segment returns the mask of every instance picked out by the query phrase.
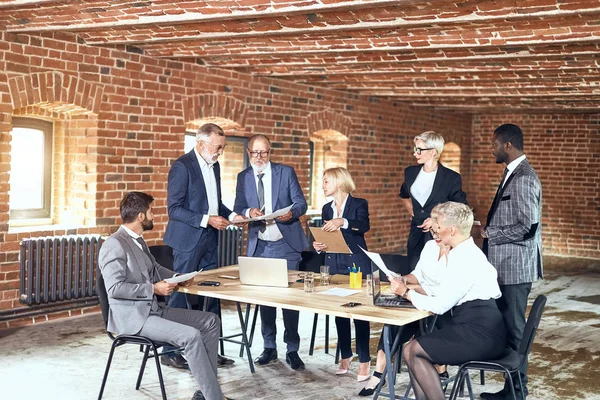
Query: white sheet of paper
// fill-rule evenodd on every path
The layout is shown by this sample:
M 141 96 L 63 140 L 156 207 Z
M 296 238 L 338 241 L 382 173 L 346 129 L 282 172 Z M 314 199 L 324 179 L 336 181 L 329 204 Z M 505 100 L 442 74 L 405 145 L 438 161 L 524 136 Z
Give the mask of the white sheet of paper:
M 353 290 L 342 288 L 331 288 L 331 289 L 318 293 L 321 294 L 330 295 L 346 297 L 347 296 L 353 295 L 361 292 L 361 290 Z
M 290 206 L 277 210 L 270 214 L 252 218 L 241 221 L 233 221 L 234 225 L 236 223 L 243 223 L 255 221 L 267 220 L 271 220 L 284 215 L 288 213 L 292 208 L 294 204 L 290 205 Z
M 180 283 L 188 280 L 195 277 L 196 275 L 200 273 L 200 271 L 195 271 L 189 273 L 180 275 L 170 278 L 164 280 L 168 283 Z
M 360 249 L 376 264 L 379 269 L 385 273 L 388 277 L 393 278 L 399 278 L 402 276 L 390 270 L 389 270 L 383 261 L 379 253 L 371 252 L 368 251 L 359 246 Z

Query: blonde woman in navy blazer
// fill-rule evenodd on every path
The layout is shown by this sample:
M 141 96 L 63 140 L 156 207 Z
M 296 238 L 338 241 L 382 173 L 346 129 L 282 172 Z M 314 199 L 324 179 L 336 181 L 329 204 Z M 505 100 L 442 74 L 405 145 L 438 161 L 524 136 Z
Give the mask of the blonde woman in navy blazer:
M 371 263 L 369 259 L 359 247 L 367 249 L 364 234 L 370 229 L 368 203 L 365 199 L 353 197 L 350 193 L 354 191 L 356 187 L 349 172 L 344 168 L 339 167 L 326 170 L 323 176 L 323 189 L 326 196 L 335 198 L 334 200 L 324 205 L 322 210 L 323 230 L 332 232 L 339 229 L 353 254 L 341 254 L 327 253 L 326 258 L 326 264 L 330 266 L 330 274 L 349 274 L 349 269 L 356 265 L 364 275 L 371 273 Z M 368 321 L 354 320 L 356 339 L 356 350 L 359 358 L 358 381 L 369 379 L 369 368 L 370 362 L 369 347 L 370 327 Z M 348 372 L 353 355 L 351 345 L 350 319 L 337 317 L 335 319 L 341 356 L 337 375 L 343 375 Z M 314 241 L 312 246 L 318 251 L 327 251 L 327 247 L 322 243 Z
M 462 189 L 462 180 L 460 174 L 443 166 L 439 161 L 445 142 L 443 136 L 433 131 L 427 131 L 414 138 L 414 155 L 419 165 L 410 166 L 405 169 L 405 179 L 399 195 L 405 207 L 411 216 L 410 232 L 407 243 L 407 253 L 411 271 L 415 268 L 425 243 L 433 238 L 429 232 L 433 222 L 430 217 L 431 210 L 438 204 L 450 201 L 467 204 L 466 194 Z

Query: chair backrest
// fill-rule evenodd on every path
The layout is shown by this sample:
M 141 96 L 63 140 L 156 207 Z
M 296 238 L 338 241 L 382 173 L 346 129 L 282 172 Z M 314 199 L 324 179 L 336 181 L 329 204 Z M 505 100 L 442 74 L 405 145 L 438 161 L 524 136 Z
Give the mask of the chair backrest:
M 149 246 L 149 250 L 154 257 L 158 263 L 167 268 L 173 270 L 174 257 L 173 256 L 173 251 L 171 247 L 167 245 L 156 245 L 152 246 Z
M 524 330 L 522 340 L 520 344 L 518 353 L 527 359 L 533 342 L 544 310 L 547 299 L 547 297 L 543 295 L 539 295 L 535 300 L 531 309 Z
M 408 261 L 408 257 L 404 255 L 394 254 L 381 254 L 381 257 L 386 266 L 392 271 L 398 273 L 402 275 L 409 275 L 412 271 Z M 387 277 L 382 277 L 382 281 L 387 281 Z
M 325 264 L 325 253 L 318 253 L 315 251 L 308 251 L 306 250 L 301 252 L 301 261 L 299 265 L 299 270 L 302 271 L 320 272 L 320 266 Z
M 96 277 L 96 289 L 98 296 L 103 318 L 105 328 L 107 327 L 109 310 L 109 306 L 108 297 L 103 277 L 99 268 L 98 267 Z

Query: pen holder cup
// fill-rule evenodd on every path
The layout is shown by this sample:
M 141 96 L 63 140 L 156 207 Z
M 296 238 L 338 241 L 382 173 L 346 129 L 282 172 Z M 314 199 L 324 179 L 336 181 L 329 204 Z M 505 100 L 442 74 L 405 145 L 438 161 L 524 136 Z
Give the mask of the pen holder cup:
M 353 289 L 360 289 L 362 286 L 362 272 L 351 272 L 350 275 L 350 288 Z

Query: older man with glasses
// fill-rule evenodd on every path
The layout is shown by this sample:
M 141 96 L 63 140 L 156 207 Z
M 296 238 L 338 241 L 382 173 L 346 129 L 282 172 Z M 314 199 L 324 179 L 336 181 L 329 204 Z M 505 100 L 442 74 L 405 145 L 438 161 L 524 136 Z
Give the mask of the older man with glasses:
M 251 218 L 270 214 L 277 210 L 293 205 L 289 213 L 272 220 L 251 222 L 248 227 L 247 256 L 287 259 L 288 269 L 297 270 L 301 259 L 301 252 L 309 245 L 299 219 L 307 211 L 307 204 L 294 169 L 288 166 L 270 162 L 272 152 L 270 140 L 266 136 L 258 134 L 249 138 L 247 152 L 250 158 L 251 166 L 238 175 L 234 211 Z M 276 340 L 276 308 L 260 306 L 261 328 L 264 344 L 264 352 L 254 361 L 260 365 L 265 365 L 277 359 Z M 287 345 L 286 362 L 295 370 L 302 370 L 306 367 L 298 355 L 300 339 L 298 332 L 299 311 L 283 309 L 283 316 L 285 329 L 284 340 Z
M 219 159 L 226 147 L 226 138 L 222 129 L 216 124 L 209 123 L 201 126 L 196 135 L 196 147 L 175 161 L 170 170 L 168 178 L 168 212 L 169 218 L 163 242 L 173 248 L 174 260 L 173 268 L 176 273 L 186 273 L 217 268 L 218 231 L 226 228 L 233 221 L 241 221 L 245 218 L 231 211 L 222 203 L 221 196 Z M 179 368 L 188 369 L 186 361 L 179 354 L 161 358 L 163 364 Z M 187 302 L 184 293 L 174 292 L 170 297 L 169 306 L 175 308 L 187 308 Z M 208 299 L 206 311 L 218 314 L 219 304 L 218 299 Z M 233 363 L 233 361 L 218 355 L 218 362 L 220 366 Z M 203 304 L 203 298 L 198 298 L 199 304 Z

